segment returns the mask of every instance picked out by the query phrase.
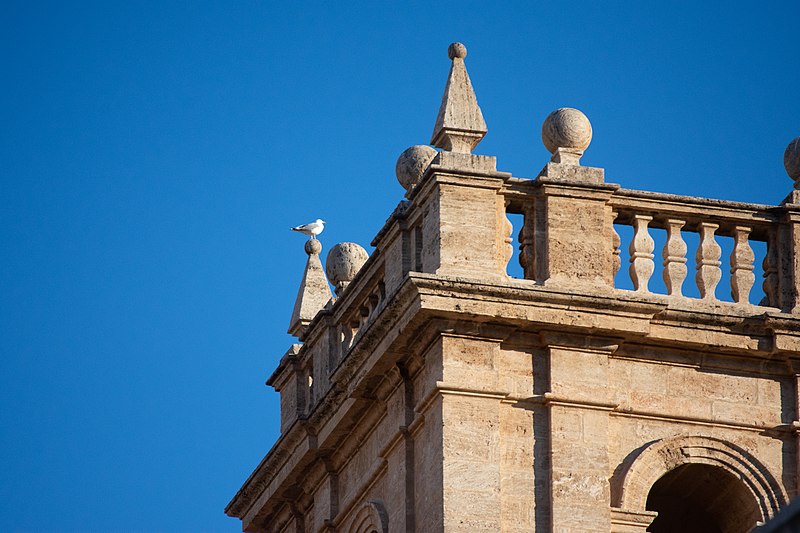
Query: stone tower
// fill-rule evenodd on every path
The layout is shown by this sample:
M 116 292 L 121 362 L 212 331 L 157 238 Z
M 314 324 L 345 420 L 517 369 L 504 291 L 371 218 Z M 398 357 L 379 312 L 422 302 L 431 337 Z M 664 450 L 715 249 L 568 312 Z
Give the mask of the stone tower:
M 769 206 L 630 190 L 605 181 L 603 169 L 579 165 L 592 136 L 591 124 L 579 110 L 559 109 L 545 119 L 541 136 L 553 157 L 533 180 L 497 171 L 495 158 L 471 153 L 488 131 L 465 67 L 466 48 L 457 42 L 449 47 L 451 67 L 431 143 L 406 149 L 397 162 L 397 175 L 407 194 L 374 239 L 372 255 L 352 243 L 337 244 L 326 259 L 327 278 L 337 289 L 333 299 L 323 278 L 319 242 L 305 248 L 310 257 L 289 330 L 301 340 L 287 351 L 267 383 L 280 392 L 281 436 L 225 510 L 249 532 L 340 533 L 455 532 L 745 532 L 768 520 L 798 492 L 800 339 L 800 191 L 793 191 L 781 205 Z M 800 180 L 800 138 L 786 148 L 785 165 L 792 179 Z M 512 254 L 512 232 L 517 234 L 524 279 L 510 278 L 506 269 Z M 665 294 L 649 289 L 659 238 Z M 752 302 L 756 265 L 763 265 L 763 300 Z M 729 270 L 730 299 L 724 296 L 722 269 Z M 721 240 L 731 243 L 731 256 L 722 257 Z M 618 270 L 628 257 L 630 280 Z M 514 229 L 507 215 L 522 221 Z

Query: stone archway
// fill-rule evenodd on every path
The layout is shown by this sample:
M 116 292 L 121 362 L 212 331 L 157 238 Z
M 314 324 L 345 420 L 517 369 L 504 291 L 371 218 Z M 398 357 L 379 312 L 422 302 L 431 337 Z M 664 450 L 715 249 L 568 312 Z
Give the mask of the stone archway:
M 744 450 L 721 439 L 697 436 L 678 436 L 649 443 L 630 456 L 612 477 L 612 523 L 627 526 L 626 531 L 645 531 L 655 516 L 656 507 L 661 506 L 662 517 L 671 509 L 672 517 L 688 512 L 700 520 L 718 520 L 719 516 L 707 498 L 716 491 L 730 491 L 729 498 L 720 504 L 738 501 L 742 511 L 741 519 L 763 521 L 772 517 L 787 500 L 786 493 L 768 469 Z M 670 499 L 679 492 L 693 494 L 684 507 L 671 506 Z M 725 533 L 730 529 L 721 529 Z
M 687 463 L 668 472 L 656 481 L 648 495 L 646 509 L 659 514 L 646 530 L 653 533 L 748 533 L 763 517 L 753 494 L 739 478 L 717 466 Z
M 362 505 L 354 517 L 351 526 L 345 530 L 352 533 L 388 533 L 388 516 L 381 500 L 370 500 Z

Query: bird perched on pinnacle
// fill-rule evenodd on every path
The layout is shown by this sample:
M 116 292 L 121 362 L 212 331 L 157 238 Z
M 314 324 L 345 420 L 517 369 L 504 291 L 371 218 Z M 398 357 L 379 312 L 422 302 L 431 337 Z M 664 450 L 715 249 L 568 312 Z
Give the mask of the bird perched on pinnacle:
M 313 239 L 316 239 L 319 234 L 324 230 L 325 220 L 317 219 L 310 223 L 290 228 L 293 231 L 299 232 L 308 235 Z

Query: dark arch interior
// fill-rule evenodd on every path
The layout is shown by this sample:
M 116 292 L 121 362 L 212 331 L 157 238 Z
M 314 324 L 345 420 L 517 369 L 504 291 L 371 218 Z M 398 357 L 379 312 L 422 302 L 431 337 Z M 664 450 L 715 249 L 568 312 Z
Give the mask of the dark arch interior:
M 649 493 L 646 506 L 647 510 L 658 512 L 658 516 L 646 530 L 653 533 L 745 533 L 751 530 L 761 518 L 760 511 L 752 493 L 742 481 L 722 468 L 703 464 L 684 464 L 666 473 L 654 484 Z

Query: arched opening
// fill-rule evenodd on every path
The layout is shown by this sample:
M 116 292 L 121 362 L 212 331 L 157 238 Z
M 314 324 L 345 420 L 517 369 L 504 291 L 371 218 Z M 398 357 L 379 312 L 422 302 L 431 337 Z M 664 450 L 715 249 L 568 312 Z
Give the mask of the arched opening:
M 666 473 L 654 483 L 647 497 L 646 510 L 658 512 L 658 516 L 646 530 L 653 533 L 748 533 L 762 517 L 759 508 L 753 494 L 741 480 L 721 467 L 695 463 L 681 465 Z

